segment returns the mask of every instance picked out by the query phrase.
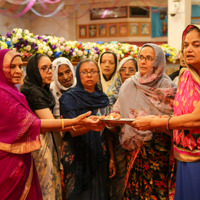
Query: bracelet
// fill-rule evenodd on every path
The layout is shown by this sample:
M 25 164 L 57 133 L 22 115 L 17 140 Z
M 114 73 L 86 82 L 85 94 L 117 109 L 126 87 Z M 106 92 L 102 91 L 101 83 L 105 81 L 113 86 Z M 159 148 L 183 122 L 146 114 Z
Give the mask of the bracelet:
M 169 130 L 169 122 L 172 117 L 173 116 L 169 116 L 168 120 L 167 121 L 167 130 Z
M 77 130 L 77 128 L 76 130 L 74 126 L 72 126 L 73 131 L 76 132 Z
M 64 119 L 62 117 L 62 129 L 64 129 Z

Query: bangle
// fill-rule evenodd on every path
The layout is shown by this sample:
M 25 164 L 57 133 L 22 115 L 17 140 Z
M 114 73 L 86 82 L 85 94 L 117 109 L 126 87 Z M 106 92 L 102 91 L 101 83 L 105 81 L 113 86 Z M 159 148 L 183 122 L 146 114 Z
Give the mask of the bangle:
M 62 117 L 62 129 L 64 129 L 64 119 Z
M 77 128 L 76 130 L 74 126 L 72 126 L 73 131 L 76 132 L 77 130 Z
M 173 116 L 169 116 L 168 120 L 167 121 L 167 130 L 169 130 L 169 122 L 172 117 Z

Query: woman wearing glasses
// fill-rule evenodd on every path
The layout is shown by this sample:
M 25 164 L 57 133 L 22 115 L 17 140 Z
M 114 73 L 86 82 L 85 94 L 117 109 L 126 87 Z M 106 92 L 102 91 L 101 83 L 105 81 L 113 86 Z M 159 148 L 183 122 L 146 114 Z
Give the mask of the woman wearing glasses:
M 126 150 L 127 169 L 125 183 L 125 199 L 170 199 L 174 192 L 175 174 L 171 150 L 171 144 L 172 140 L 171 136 L 164 132 L 154 130 L 152 131 L 139 131 L 126 124 L 121 127 L 120 142 Z M 173 114 L 173 102 L 176 91 L 176 86 L 164 72 L 166 64 L 165 56 L 163 51 L 158 45 L 147 43 L 141 49 L 138 56 L 138 65 L 139 71 L 133 76 L 123 83 L 119 93 L 118 104 L 115 108 L 115 113 L 120 113 L 120 117 L 125 118 L 134 118 L 147 115 L 168 115 Z
M 62 161 L 64 169 L 64 175 L 66 194 L 66 199 L 71 200 L 108 200 L 107 175 L 106 148 L 104 137 L 100 131 L 106 126 L 103 123 L 92 132 L 91 127 L 79 126 L 74 126 L 73 131 L 67 132 L 64 134 L 62 148 L 62 155 L 63 153 Z M 93 115 L 103 115 L 105 108 L 108 104 L 109 101 L 107 97 L 99 88 L 97 84 L 99 81 L 99 69 L 97 63 L 91 59 L 83 59 L 78 65 L 76 71 L 77 84 L 76 87 L 71 89 L 63 94 L 60 99 L 60 111 L 64 118 L 73 118 L 91 109 Z
M 124 196 L 123 190 L 124 186 L 125 165 L 125 154 L 124 150 L 120 144 L 119 140 L 119 136 L 120 128 L 116 133 L 112 134 L 112 132 L 109 132 L 109 140 L 112 144 L 113 145 L 114 155 L 113 155 L 116 168 L 116 175 L 110 179 L 110 196 L 113 200 L 117 199 L 121 200 Z M 120 61 L 118 69 L 117 76 L 113 82 L 108 90 L 109 105 L 106 110 L 106 114 L 109 114 L 111 111 L 113 106 L 118 98 L 120 88 L 122 84 L 127 79 L 132 76 L 138 71 L 137 62 L 133 57 L 126 57 Z M 113 164 L 111 160 L 110 166 L 112 164 Z
M 41 54 L 36 54 L 31 56 L 27 64 L 26 70 L 26 74 L 23 85 L 21 91 L 26 97 L 28 103 L 31 110 L 35 112 L 37 116 L 41 119 L 54 119 L 52 112 L 55 105 L 55 100 L 49 88 L 52 80 L 53 72 L 52 67 L 52 63 L 49 57 L 45 55 Z M 44 200 L 62 200 L 61 183 L 58 155 L 54 140 L 53 133 L 48 132 L 41 135 L 40 138 L 42 146 L 40 149 L 32 153 L 35 163 L 40 183 L 42 194 Z

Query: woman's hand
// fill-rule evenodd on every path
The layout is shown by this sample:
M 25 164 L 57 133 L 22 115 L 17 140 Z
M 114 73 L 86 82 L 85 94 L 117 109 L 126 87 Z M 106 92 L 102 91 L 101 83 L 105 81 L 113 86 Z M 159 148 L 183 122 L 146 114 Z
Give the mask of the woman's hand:
M 75 125 L 84 125 L 95 124 L 99 122 L 99 119 L 96 118 L 96 119 L 88 117 L 91 115 L 91 111 L 89 111 L 85 113 L 80 115 L 79 116 L 75 118 L 76 122 Z
M 155 129 L 156 128 L 152 127 L 152 121 L 156 118 L 160 118 L 156 116 L 149 115 L 149 116 L 135 118 L 135 120 L 131 123 L 129 125 L 139 130 L 143 131 Z
M 109 163 L 109 178 L 113 178 L 116 174 L 116 166 L 114 161 L 112 160 L 110 160 Z
M 102 119 L 106 116 L 92 116 L 94 115 L 91 116 L 88 118 L 96 121 L 98 120 L 98 123 L 94 124 L 90 124 L 90 130 L 97 131 L 98 132 L 104 129 L 106 125 L 105 123 L 100 120 Z

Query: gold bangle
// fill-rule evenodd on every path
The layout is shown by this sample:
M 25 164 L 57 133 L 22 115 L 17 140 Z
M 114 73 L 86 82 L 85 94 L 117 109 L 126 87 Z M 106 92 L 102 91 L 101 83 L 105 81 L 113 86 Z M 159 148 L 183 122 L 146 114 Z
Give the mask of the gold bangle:
M 73 125 L 72 128 L 75 133 L 77 131 Z
M 64 129 L 64 119 L 62 117 L 62 129 Z

